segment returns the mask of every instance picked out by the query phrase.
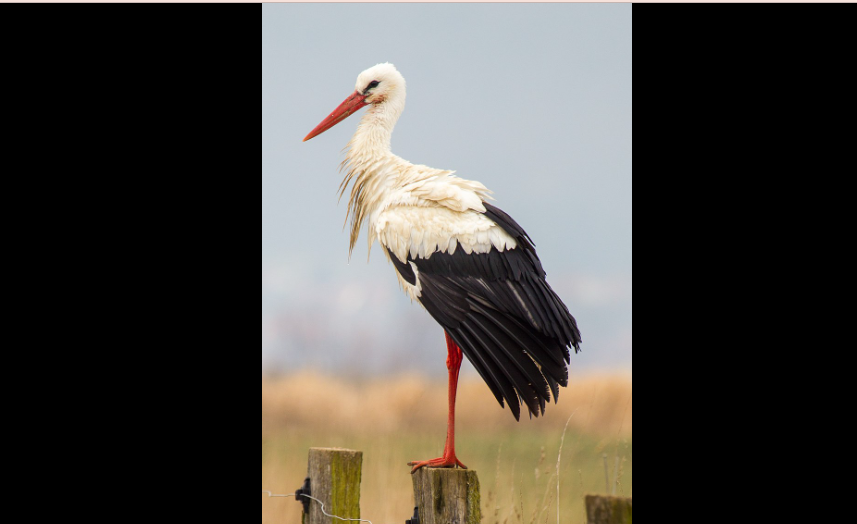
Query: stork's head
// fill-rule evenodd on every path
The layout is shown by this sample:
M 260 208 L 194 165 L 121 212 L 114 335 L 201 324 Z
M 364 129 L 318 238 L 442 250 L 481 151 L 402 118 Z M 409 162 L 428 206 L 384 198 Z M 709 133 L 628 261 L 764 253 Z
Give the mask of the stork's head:
M 387 104 L 395 104 L 398 112 L 403 108 L 405 92 L 405 81 L 403 77 L 392 64 L 382 63 L 365 70 L 358 76 L 354 92 L 311 132 L 302 141 L 306 141 L 328 130 L 364 106 L 373 105 L 380 107 Z

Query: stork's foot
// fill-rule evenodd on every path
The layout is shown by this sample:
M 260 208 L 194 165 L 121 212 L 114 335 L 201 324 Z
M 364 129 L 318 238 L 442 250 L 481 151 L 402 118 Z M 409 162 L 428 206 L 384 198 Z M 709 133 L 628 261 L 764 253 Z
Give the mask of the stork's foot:
M 425 467 L 432 468 L 454 468 L 456 467 L 467 470 L 468 468 L 458 460 L 454 454 L 449 456 L 427 461 L 411 462 L 408 465 L 413 467 L 411 474 L 415 473 L 420 469 Z

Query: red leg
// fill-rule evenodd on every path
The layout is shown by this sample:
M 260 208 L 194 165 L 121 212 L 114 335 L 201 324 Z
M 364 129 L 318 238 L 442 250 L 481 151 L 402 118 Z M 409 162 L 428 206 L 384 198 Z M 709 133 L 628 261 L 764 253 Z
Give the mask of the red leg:
M 457 458 L 455 452 L 455 408 L 459 375 L 463 357 L 461 349 L 457 346 L 450 336 L 446 334 L 448 350 L 448 356 L 447 365 L 449 372 L 449 412 L 447 440 L 443 457 L 437 459 L 426 461 L 419 461 L 408 463 L 413 467 L 412 474 L 423 467 L 438 468 L 450 468 L 459 467 L 463 469 L 468 469 Z

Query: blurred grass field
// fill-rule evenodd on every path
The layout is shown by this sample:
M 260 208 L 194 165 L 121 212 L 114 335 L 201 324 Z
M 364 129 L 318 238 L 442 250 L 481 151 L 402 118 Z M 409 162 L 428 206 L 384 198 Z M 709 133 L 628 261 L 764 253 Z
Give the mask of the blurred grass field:
M 485 524 L 585 523 L 584 496 L 588 493 L 603 493 L 607 491 L 604 454 L 611 479 L 617 479 L 616 491 L 619 496 L 632 496 L 632 379 L 630 374 L 592 374 L 572 377 L 571 387 L 562 390 L 559 404 L 550 406 L 544 418 L 516 422 L 508 409 L 502 409 L 480 378 L 463 378 L 459 388 L 456 434 L 457 455 L 469 468 L 477 471 L 481 482 Z M 354 380 L 303 373 L 276 379 L 262 379 L 262 489 L 288 495 L 301 486 L 306 475 L 309 447 L 340 447 L 364 451 L 361 505 L 362 517 L 376 524 L 399 524 L 413 516 L 413 491 L 407 462 L 441 456 L 446 438 L 447 383 L 413 375 L 388 379 Z M 262 496 L 262 524 L 300 524 L 300 505 L 293 499 L 272 499 Z M 559 499 L 557 495 L 557 460 L 567 422 L 559 476 Z

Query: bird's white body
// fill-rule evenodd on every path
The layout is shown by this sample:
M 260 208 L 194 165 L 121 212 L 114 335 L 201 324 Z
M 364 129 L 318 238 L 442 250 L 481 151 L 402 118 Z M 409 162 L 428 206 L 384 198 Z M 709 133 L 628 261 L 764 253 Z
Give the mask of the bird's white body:
M 390 140 L 393 129 L 404 108 L 406 93 L 404 79 L 390 64 L 380 64 L 361 73 L 356 88 L 361 89 L 372 79 L 381 79 L 378 96 L 384 97 L 384 104 L 371 104 L 362 118 L 357 130 L 348 145 L 348 152 L 342 166 L 349 170 L 343 183 L 342 190 L 353 180 L 349 209 L 352 220 L 351 245 L 353 249 L 364 221 L 368 222 L 369 250 L 375 240 L 404 264 L 409 257 L 430 258 L 433 253 L 453 253 L 457 248 L 469 253 L 488 253 L 492 247 L 501 252 L 517 247 L 517 241 L 493 221 L 485 217 L 484 201 L 490 199 L 490 191 L 481 183 L 460 178 L 450 171 L 413 164 L 391 153 Z M 415 286 L 407 282 L 397 273 L 402 288 L 414 300 L 420 297 L 419 277 Z

